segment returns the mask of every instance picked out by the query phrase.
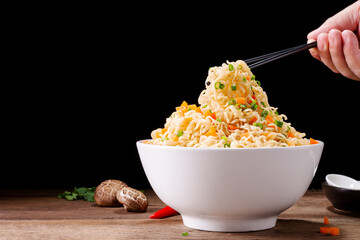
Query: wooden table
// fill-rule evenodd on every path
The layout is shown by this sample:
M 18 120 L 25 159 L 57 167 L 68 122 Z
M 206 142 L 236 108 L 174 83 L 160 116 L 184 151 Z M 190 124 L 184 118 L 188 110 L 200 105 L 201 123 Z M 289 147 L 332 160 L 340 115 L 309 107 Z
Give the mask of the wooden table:
M 214 239 L 218 240 L 229 239 L 353 239 L 360 239 L 360 214 L 342 212 L 333 208 L 331 204 L 320 190 L 309 191 L 292 207 L 279 216 L 276 227 L 263 231 L 239 233 L 228 233 L 210 232 L 191 229 L 183 225 L 180 215 L 164 219 L 153 220 L 149 219 L 150 215 L 165 206 L 159 199 L 152 190 L 145 190 L 145 194 L 148 198 L 150 203 L 147 213 L 134 213 L 126 212 L 123 207 L 100 207 L 95 204 L 83 200 L 69 201 L 55 197 L 63 190 L 0 190 L 0 239 L 121 239 Z M 330 225 L 340 227 L 341 235 L 337 236 L 326 235 L 319 232 L 319 228 L 323 225 L 323 216 L 329 217 Z M 188 232 L 188 236 L 182 236 L 183 232 Z

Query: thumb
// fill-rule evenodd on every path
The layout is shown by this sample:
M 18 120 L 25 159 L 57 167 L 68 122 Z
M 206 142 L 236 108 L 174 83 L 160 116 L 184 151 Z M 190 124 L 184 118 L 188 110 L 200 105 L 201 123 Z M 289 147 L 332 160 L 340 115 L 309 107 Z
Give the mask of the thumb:
M 308 39 L 317 39 L 318 35 L 321 33 L 327 33 L 332 29 L 337 29 L 341 31 L 347 30 L 356 31 L 359 27 L 360 15 L 359 11 L 360 7 L 360 1 L 356 1 L 356 2 L 349 6 L 332 17 L 331 17 L 324 22 L 319 28 L 309 33 L 307 36 Z

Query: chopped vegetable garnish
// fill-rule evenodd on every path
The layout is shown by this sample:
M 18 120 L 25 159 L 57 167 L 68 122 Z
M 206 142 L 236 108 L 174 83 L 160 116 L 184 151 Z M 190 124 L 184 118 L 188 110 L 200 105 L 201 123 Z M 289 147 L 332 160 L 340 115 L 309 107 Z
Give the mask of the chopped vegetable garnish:
M 254 80 L 255 79 L 255 75 L 252 75 L 251 78 L 251 80 Z
M 283 124 L 283 122 L 281 121 L 276 120 L 275 119 L 274 124 L 280 128 L 282 128 Z
M 256 82 L 260 87 L 261 85 L 260 81 L 256 80 Z
M 257 110 L 256 109 L 258 106 L 256 101 L 254 100 L 253 100 L 250 106 L 253 110 Z
M 325 225 L 329 224 L 329 220 L 325 215 L 324 218 L 324 224 L 327 224 Z
M 230 144 L 229 143 L 225 143 L 224 146 L 224 148 L 230 148 Z
M 244 81 L 242 82 L 246 82 L 247 78 L 244 76 L 242 80 Z
M 319 142 L 311 138 L 310 139 L 310 144 L 318 144 Z
M 320 227 L 320 231 L 321 233 L 335 235 L 335 236 L 340 235 L 340 229 L 337 227 Z
M 184 232 L 183 234 L 182 232 L 182 236 L 188 236 L 189 235 L 188 232 Z
M 178 138 L 179 137 L 183 135 L 183 131 L 181 130 L 179 130 L 177 134 Z
M 236 85 L 232 85 L 231 88 L 232 91 L 236 91 L 237 88 Z
M 228 103 L 230 105 L 235 105 L 236 104 L 236 100 L 233 98 L 229 100 Z
M 232 71 L 234 70 L 234 66 L 231 64 L 229 64 L 229 70 Z
M 263 129 L 263 124 L 259 123 L 254 123 L 253 125 L 258 127 L 262 129 Z
M 236 104 L 237 109 L 238 109 L 241 110 L 239 109 L 245 110 L 247 108 L 245 104 Z
M 215 89 L 224 89 L 225 87 L 225 85 L 224 84 L 220 82 L 216 82 L 215 85 Z
M 265 110 L 261 113 L 261 117 L 265 117 L 264 118 L 268 115 L 268 111 L 266 110 Z

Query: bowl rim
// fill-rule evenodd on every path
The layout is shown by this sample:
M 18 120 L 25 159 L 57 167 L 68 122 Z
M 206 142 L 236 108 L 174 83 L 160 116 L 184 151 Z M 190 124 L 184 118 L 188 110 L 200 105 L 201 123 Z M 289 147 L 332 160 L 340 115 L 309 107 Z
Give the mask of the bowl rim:
M 334 186 L 330 185 L 325 181 L 323 181 L 321 185 L 323 189 L 325 185 L 325 188 L 331 189 L 333 191 L 342 192 L 340 193 L 349 192 L 353 192 L 360 193 L 360 190 L 350 189 Z
M 270 150 L 277 150 L 282 149 L 286 151 L 287 150 L 297 150 L 311 148 L 315 148 L 320 146 L 322 147 L 324 146 L 324 142 L 320 140 L 315 140 L 319 142 L 318 144 L 313 144 L 297 146 L 279 147 L 267 147 L 247 148 L 215 148 L 195 147 L 171 146 L 157 145 L 144 143 L 144 141 L 152 140 L 150 139 L 144 139 L 142 140 L 138 140 L 135 145 L 142 145 L 147 146 L 152 148 L 171 149 L 175 149 L 191 151 L 254 151 L 265 150 L 263 151 Z

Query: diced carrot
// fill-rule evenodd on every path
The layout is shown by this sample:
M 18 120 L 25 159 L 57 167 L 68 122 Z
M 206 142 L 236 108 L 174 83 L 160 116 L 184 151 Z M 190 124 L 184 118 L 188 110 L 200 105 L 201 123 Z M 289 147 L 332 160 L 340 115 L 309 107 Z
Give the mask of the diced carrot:
M 187 107 L 188 105 L 189 104 L 185 101 L 183 101 L 180 107 Z
M 253 117 L 250 122 L 251 125 L 255 122 L 257 121 L 257 117 Z
M 212 125 L 209 130 L 203 135 L 208 136 L 215 136 L 216 137 L 217 136 L 216 131 L 216 130 Z
M 196 110 L 197 108 L 198 107 L 194 104 L 189 105 L 187 106 L 188 110 Z
M 206 117 L 211 115 L 211 111 L 209 110 L 207 110 L 204 114 L 205 118 Z
M 201 108 L 200 106 L 196 108 L 195 111 L 201 113 L 202 113 Z
M 241 97 L 237 98 L 236 99 L 236 103 L 239 104 L 245 104 L 246 103 L 246 99 Z
M 310 139 L 310 144 L 318 144 L 319 142 L 311 138 Z
M 214 119 L 216 120 L 216 113 L 214 111 L 213 114 L 212 112 L 210 116 Z
M 270 124 L 274 122 L 274 120 L 271 116 L 267 115 L 269 116 L 266 116 L 265 120 L 267 121 L 267 124 Z
M 320 227 L 320 232 L 326 234 L 336 235 L 340 235 L 340 229 L 336 227 Z
M 192 120 L 192 118 L 185 118 L 184 121 L 184 123 L 188 125 L 188 123 L 189 125 Z
M 340 229 L 337 227 L 332 227 L 331 230 L 331 235 L 340 235 Z
M 164 134 L 167 130 L 167 128 L 164 128 L 161 130 L 161 134 Z
M 293 138 L 296 136 L 290 131 L 288 133 L 288 138 L 291 138 L 289 137 Z
M 329 224 L 329 220 L 325 215 L 324 218 L 324 224 Z
M 247 80 L 249 81 L 250 80 L 250 76 L 247 76 L 246 79 Z
M 234 125 L 229 124 L 228 127 L 229 130 L 235 130 L 239 128 Z
M 295 142 L 290 142 L 289 141 L 288 146 L 295 146 Z

